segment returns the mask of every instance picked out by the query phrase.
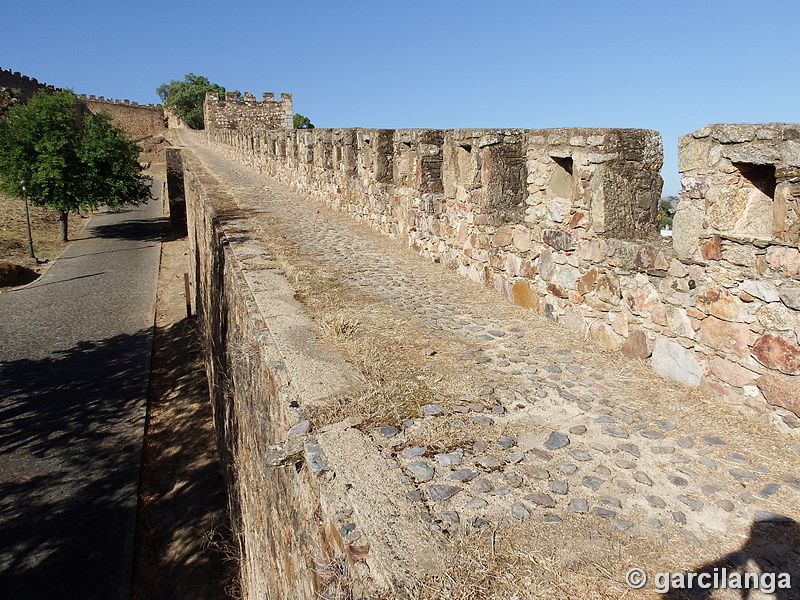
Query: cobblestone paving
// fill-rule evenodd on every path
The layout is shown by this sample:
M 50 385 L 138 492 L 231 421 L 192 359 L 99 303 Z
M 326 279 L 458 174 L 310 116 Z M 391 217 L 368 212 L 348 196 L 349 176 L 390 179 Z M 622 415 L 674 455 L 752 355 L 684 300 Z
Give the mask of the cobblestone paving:
M 373 437 L 396 467 L 400 480 L 416 486 L 408 497 L 425 505 L 431 528 L 510 526 L 531 519 L 556 526 L 571 519 L 591 517 L 629 535 L 701 549 L 711 541 L 736 548 L 753 524 L 783 515 L 798 519 L 799 478 L 794 463 L 800 450 L 796 433 L 776 430 L 757 417 L 751 426 L 724 413 L 720 404 L 708 403 L 694 409 L 677 409 L 689 393 L 639 369 L 633 381 L 624 362 L 587 345 L 576 347 L 575 338 L 546 324 L 544 319 L 492 297 L 490 293 L 313 200 L 300 196 L 199 145 L 194 151 L 242 207 L 252 213 L 266 235 L 284 235 L 320 264 L 333 266 L 349 285 L 362 289 L 403 315 L 417 331 L 430 365 L 437 361 L 437 343 L 461 344 L 460 370 L 482 380 L 482 386 L 448 404 L 432 398 L 417 419 L 378 428 Z M 444 453 L 414 443 L 427 422 L 448 418 L 454 426 L 486 428 L 487 436 Z M 800 547 L 774 547 L 774 565 L 800 561 Z M 499 426 L 516 434 L 496 435 Z

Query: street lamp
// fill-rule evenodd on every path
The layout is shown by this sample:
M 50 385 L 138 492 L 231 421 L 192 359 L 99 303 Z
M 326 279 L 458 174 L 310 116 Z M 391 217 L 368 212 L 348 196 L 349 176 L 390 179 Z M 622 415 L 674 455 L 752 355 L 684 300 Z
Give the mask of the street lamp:
M 20 184 L 23 194 L 26 222 L 27 226 L 28 246 L 28 258 L 34 262 L 38 262 L 34 253 L 30 221 L 26 189 L 26 180 L 21 180 Z

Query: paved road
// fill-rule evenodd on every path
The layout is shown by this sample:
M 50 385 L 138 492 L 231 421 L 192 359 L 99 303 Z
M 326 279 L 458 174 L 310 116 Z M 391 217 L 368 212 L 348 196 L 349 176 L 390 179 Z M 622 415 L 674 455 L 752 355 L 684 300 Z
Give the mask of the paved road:
M 161 199 L 117 213 L 104 212 L 93 217 L 84 233 L 41 278 L 26 288 L 0 294 L 0 595 L 5 599 L 125 599 L 129 594 L 140 458 L 144 425 L 161 235 Z

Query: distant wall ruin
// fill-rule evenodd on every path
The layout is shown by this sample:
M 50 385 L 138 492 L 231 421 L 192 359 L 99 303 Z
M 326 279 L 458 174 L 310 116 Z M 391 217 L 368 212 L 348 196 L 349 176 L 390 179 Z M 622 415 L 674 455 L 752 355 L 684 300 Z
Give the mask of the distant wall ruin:
M 292 129 L 293 123 L 292 94 L 282 93 L 279 101 L 275 101 L 273 93 L 262 93 L 262 101 L 258 102 L 252 94 L 245 93 L 239 101 L 235 92 L 226 93 L 224 99 L 220 99 L 216 93 L 208 92 L 205 97 L 204 104 L 204 113 L 205 129 L 276 129 L 285 128 Z
M 296 189 L 334 206 L 469 278 L 494 287 L 504 298 L 541 313 L 609 348 L 646 361 L 661 375 L 763 412 L 772 403 L 784 417 L 800 413 L 800 300 L 797 201 L 800 191 L 797 151 L 798 125 L 730 126 L 715 125 L 680 139 L 684 188 L 675 221 L 674 242 L 656 235 L 657 205 L 660 195 L 661 140 L 656 132 L 641 130 L 587 129 L 519 130 L 277 130 L 221 129 L 195 134 L 220 151 Z

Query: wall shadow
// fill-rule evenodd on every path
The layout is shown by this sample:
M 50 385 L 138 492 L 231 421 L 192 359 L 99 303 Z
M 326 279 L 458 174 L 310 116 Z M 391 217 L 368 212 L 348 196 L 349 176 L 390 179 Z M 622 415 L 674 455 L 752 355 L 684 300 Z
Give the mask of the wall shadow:
M 237 562 L 231 559 L 235 553 L 227 517 L 227 497 L 218 456 L 213 419 L 201 347 L 194 318 L 186 318 L 169 327 L 155 327 L 147 432 L 143 453 L 142 476 L 137 524 L 137 542 L 132 600 L 172 600 L 180 598 L 203 598 L 207 600 L 223 600 L 229 598 L 226 590 L 235 583 Z
M 758 592 L 759 588 L 776 600 L 800 600 L 800 555 L 794 551 L 800 548 L 800 525 L 792 519 L 770 513 L 757 513 L 756 519 L 751 526 L 747 540 L 741 547 L 724 555 L 717 560 L 703 565 L 691 572 L 698 574 L 708 574 L 703 584 L 696 582 L 687 589 L 671 589 L 662 596 L 667 600 L 694 600 L 712 597 L 713 590 L 706 588 L 708 583 L 718 583 L 718 587 L 726 587 L 726 597 L 747 600 L 765 597 Z M 745 578 L 745 573 L 754 573 L 758 575 L 757 581 Z M 790 588 L 781 587 L 781 583 L 786 581 L 785 574 L 789 577 Z M 738 589 L 734 587 L 738 573 L 741 577 Z

